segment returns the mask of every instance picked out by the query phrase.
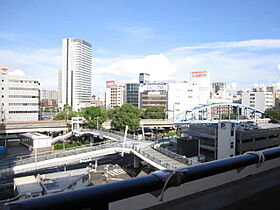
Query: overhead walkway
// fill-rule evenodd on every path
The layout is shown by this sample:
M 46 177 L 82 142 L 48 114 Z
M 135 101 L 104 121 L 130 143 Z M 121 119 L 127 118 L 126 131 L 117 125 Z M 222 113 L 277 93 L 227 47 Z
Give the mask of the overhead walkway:
M 160 169 L 172 168 L 175 169 L 186 167 L 189 165 L 185 164 L 184 164 L 176 160 L 171 158 L 160 152 L 150 147 L 142 151 L 136 148 L 135 151 L 138 152 L 148 158 L 148 159 L 153 161 L 157 163 L 163 167 L 163 168 Z M 148 160 L 147 162 L 149 162 Z
M 77 136 L 77 135 L 79 136 L 87 134 L 91 134 L 95 136 L 99 136 L 101 139 L 104 138 L 114 141 L 123 141 L 124 139 L 124 135 L 126 135 L 122 132 L 109 130 L 108 131 L 92 129 L 83 129 L 79 130 L 73 131 L 73 135 Z M 127 140 L 130 141 L 134 140 L 134 137 L 131 135 L 127 135 Z
M 51 140 L 51 144 L 54 144 L 60 141 L 64 141 L 63 140 L 71 137 L 72 136 L 72 132 L 69 132 L 69 133 L 62 135 L 56 137 Z
M 104 156 L 112 154 L 121 153 L 132 153 L 141 159 L 145 161 L 153 166 L 158 169 L 175 168 L 185 167 L 189 164 L 184 164 L 177 160 L 175 160 L 162 153 L 151 148 L 155 144 L 151 142 L 141 141 L 128 141 L 123 143 L 118 142 L 102 143 L 95 146 L 89 146 L 76 148 L 62 151 L 58 152 L 50 152 L 38 153 L 36 156 L 32 155 L 14 158 L 15 159 L 6 160 L 2 159 L 0 165 L 0 176 L 8 176 L 12 174 L 17 174 L 40 169 L 61 166 L 68 164 L 81 162 L 81 160 L 98 158 Z

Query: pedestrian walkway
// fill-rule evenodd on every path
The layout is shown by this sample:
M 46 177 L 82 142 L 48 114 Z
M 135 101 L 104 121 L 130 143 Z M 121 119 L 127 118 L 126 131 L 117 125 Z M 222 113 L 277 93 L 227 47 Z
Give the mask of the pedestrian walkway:
M 161 153 L 150 147 L 146 149 L 145 152 L 154 157 L 157 159 L 161 160 L 161 161 L 166 163 L 170 165 L 171 166 L 173 167 L 171 168 L 183 168 L 189 166 L 186 164 L 184 164 L 165 155 Z

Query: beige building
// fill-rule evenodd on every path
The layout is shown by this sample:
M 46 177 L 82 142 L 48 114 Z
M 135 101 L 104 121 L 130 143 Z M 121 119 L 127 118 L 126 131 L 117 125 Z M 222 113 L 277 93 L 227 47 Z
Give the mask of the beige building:
M 110 109 L 116 107 L 116 106 L 120 106 L 124 104 L 124 85 L 116 80 L 111 80 L 113 81 L 108 81 L 106 82 L 105 101 L 105 105 L 106 109 Z

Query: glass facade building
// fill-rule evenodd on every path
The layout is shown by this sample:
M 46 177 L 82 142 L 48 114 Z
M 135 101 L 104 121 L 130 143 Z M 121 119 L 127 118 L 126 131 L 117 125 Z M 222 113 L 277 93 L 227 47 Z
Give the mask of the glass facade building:
M 137 83 L 127 83 L 125 86 L 125 103 L 135 105 L 133 106 L 138 107 L 139 103 L 139 84 Z

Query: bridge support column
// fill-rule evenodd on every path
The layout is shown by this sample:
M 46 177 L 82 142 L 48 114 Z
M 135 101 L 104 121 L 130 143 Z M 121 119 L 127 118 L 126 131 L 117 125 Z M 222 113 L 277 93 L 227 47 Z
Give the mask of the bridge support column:
M 94 143 L 94 137 L 91 133 L 89 136 L 89 139 L 90 143 Z
M 135 154 L 134 156 L 133 167 L 135 168 L 139 168 L 140 166 L 140 160 Z

